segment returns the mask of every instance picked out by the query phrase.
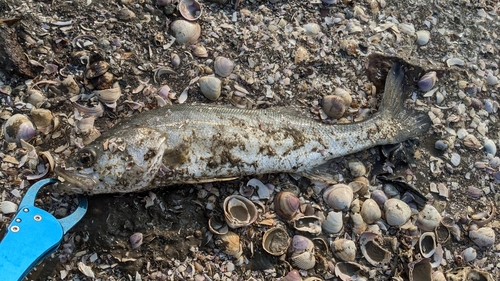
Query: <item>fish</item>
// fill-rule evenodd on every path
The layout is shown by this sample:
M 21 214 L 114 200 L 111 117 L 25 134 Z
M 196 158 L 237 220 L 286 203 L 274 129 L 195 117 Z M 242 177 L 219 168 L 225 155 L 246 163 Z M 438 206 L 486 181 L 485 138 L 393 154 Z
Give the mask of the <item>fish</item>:
M 378 111 L 369 119 L 357 123 L 339 124 L 328 124 L 301 116 L 294 112 L 274 108 L 251 110 L 209 105 L 175 105 L 150 110 L 123 120 L 66 160 L 64 165 L 56 166 L 55 173 L 62 181 L 57 187 L 59 191 L 71 194 L 93 194 L 138 192 L 166 186 L 182 184 L 194 184 L 237 179 L 243 176 L 276 173 L 294 173 L 307 176 L 314 174 L 314 169 L 333 159 L 381 145 L 398 143 L 423 134 L 429 129 L 431 122 L 427 112 L 405 108 L 405 72 L 402 63 L 395 63 L 387 75 L 384 92 Z

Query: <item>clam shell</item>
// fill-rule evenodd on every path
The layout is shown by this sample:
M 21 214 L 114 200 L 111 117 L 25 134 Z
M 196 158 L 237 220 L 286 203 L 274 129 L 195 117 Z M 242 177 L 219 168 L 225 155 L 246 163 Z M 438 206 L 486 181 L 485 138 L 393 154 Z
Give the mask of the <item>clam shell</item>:
M 347 161 L 347 164 L 351 174 L 354 177 L 358 177 L 363 176 L 367 173 L 365 165 L 360 161 L 357 159 L 351 159 Z
M 477 255 L 477 250 L 472 247 L 468 247 L 468 248 L 461 252 L 461 256 L 464 258 L 465 262 L 471 262 L 476 259 Z
M 255 205 L 251 201 L 244 197 L 239 195 L 232 195 L 225 198 L 223 207 L 225 219 L 228 226 L 232 228 L 236 228 L 251 225 L 257 218 L 258 213 Z
M 440 223 L 434 230 L 436 237 L 437 244 L 438 243 L 443 244 L 447 242 L 450 238 L 450 231 L 448 227 L 446 226 L 441 222 Z
M 352 97 L 350 93 L 346 89 L 342 88 L 336 88 L 334 91 L 334 95 L 341 97 L 343 99 L 345 107 L 348 108 L 351 106 L 352 101 Z
M 426 30 L 421 30 L 416 32 L 417 38 L 417 44 L 421 46 L 426 44 L 429 42 L 430 38 L 430 32 Z
M 380 237 L 378 234 L 370 232 L 365 232 L 360 235 L 360 245 L 361 251 L 365 259 L 371 264 L 377 267 L 381 266 L 388 263 L 392 257 L 392 253 L 388 250 L 382 247 L 376 240 Z
M 312 241 L 306 237 L 299 235 L 294 235 L 292 241 L 292 251 L 295 252 L 309 251 L 313 249 L 314 249 L 314 245 Z
M 100 76 L 107 72 L 110 66 L 106 61 L 99 61 L 92 63 L 86 71 L 85 74 L 85 78 L 90 79 Z
M 364 195 L 366 195 L 368 192 L 369 185 L 369 181 L 366 177 L 362 176 L 360 177 L 358 177 L 354 178 L 354 180 L 348 184 L 351 188 L 355 194 Z
M 36 107 L 40 107 L 47 99 L 43 94 L 42 92 L 34 89 L 31 89 L 26 92 L 27 96 L 28 94 L 28 100 L 27 98 L 28 103 L 29 103 Z
M 216 100 L 220 97 L 221 91 L 221 86 L 222 88 L 221 82 L 218 78 L 211 76 L 204 76 L 199 79 L 199 83 L 200 89 L 204 96 L 210 100 L 214 101 Z
M 200 3 L 195 0 L 180 0 L 178 5 L 178 9 L 181 15 L 187 20 L 192 21 L 196 20 L 201 17 L 202 12 L 202 8 L 200 4 Z
M 192 52 L 194 56 L 202 58 L 208 57 L 208 53 L 205 47 L 201 45 L 194 45 L 196 46 L 192 46 Z
M 197 41 L 201 34 L 201 28 L 198 23 L 194 23 L 184 20 L 177 20 L 171 23 L 170 28 L 174 34 L 174 36 L 179 44 L 193 44 Z
M 434 229 L 438 226 L 441 221 L 442 217 L 434 206 L 426 204 L 424 207 L 419 213 L 417 219 L 416 225 L 421 229 L 424 231 L 434 231 Z
M 286 253 L 287 250 L 291 243 L 291 239 L 287 233 L 286 230 L 280 227 L 275 227 L 270 229 L 265 232 L 262 241 L 262 246 L 265 251 L 272 255 L 276 256 L 280 256 Z
M 281 191 L 275 196 L 274 203 L 275 211 L 278 216 L 286 220 L 290 220 L 298 213 L 300 205 L 300 199 L 291 192 L 287 191 Z
M 319 217 L 315 216 L 303 216 L 297 218 L 293 220 L 293 224 L 295 229 L 302 232 L 307 232 L 311 234 L 317 235 L 317 234 L 321 233 L 322 229 L 322 221 Z
M 435 253 L 436 249 L 436 238 L 434 233 L 432 232 L 425 232 L 423 233 L 422 233 L 419 239 L 419 249 L 422 256 L 422 257 L 426 258 L 430 258 Z
M 437 80 L 437 75 L 435 71 L 430 71 L 422 76 L 418 82 L 417 84 L 419 88 L 422 92 L 426 92 L 431 90 L 434 86 Z
M 387 200 L 384 204 L 385 215 L 385 219 L 389 225 L 394 226 L 400 226 L 406 223 L 410 219 L 411 215 L 411 210 L 409 206 L 404 202 L 398 199 L 392 198 Z
M 335 264 L 335 275 L 344 281 L 353 281 L 352 276 L 365 276 L 365 271 L 366 273 L 369 269 L 357 263 L 351 262 L 339 262 Z
M 343 238 L 341 238 L 334 241 L 330 244 L 331 248 L 332 251 L 335 256 L 343 261 L 354 261 L 356 256 L 356 245 L 354 241 Z
M 181 60 L 179 56 L 180 55 L 178 55 L 174 53 L 172 54 L 171 55 L 171 62 L 173 67 L 176 68 L 180 66 Z
M 352 189 L 348 185 L 342 184 L 337 184 L 328 188 L 323 194 L 323 199 L 327 205 L 335 210 L 340 210 L 347 211 L 350 207 L 353 200 L 354 195 Z
M 25 115 L 21 114 L 13 114 L 4 124 L 3 129 L 3 133 L 4 137 L 7 142 L 16 142 L 19 146 L 21 141 L 22 140 L 28 141 L 35 136 L 36 132 L 35 128 L 32 122 Z
M 302 281 L 302 278 L 298 270 L 294 269 L 295 270 L 291 270 L 285 277 L 283 277 L 282 281 Z
M 221 221 L 215 217 L 214 218 L 213 216 L 209 218 L 208 223 L 208 227 L 211 232 L 215 234 L 222 235 L 228 233 L 229 230 L 227 225 L 226 223 Z
M 340 232 L 343 228 L 343 214 L 341 211 L 339 212 L 330 211 L 327 216 L 326 220 L 322 222 L 322 229 L 327 233 L 335 234 Z
M 231 231 L 230 231 L 223 235 L 218 235 L 216 242 L 216 244 L 223 252 L 236 258 L 239 258 L 242 254 L 242 247 L 240 243 L 240 239 L 239 235 Z
M 477 245 L 481 247 L 488 247 L 492 246 L 495 242 L 495 233 L 493 229 L 489 227 L 482 227 L 478 229 L 473 229 L 469 231 L 469 238 Z
M 114 103 L 120 98 L 121 94 L 121 89 L 117 81 L 113 86 L 112 88 L 108 89 L 100 90 L 96 90 L 92 92 L 97 96 L 100 101 L 106 104 L 112 104 Z
M 114 80 L 114 76 L 113 74 L 109 72 L 106 72 L 102 75 L 97 77 L 90 80 L 90 83 L 95 89 L 100 90 L 111 88 Z
M 380 220 L 381 216 L 381 212 L 380 208 L 375 200 L 371 199 L 368 199 L 364 201 L 362 205 L 360 214 L 363 219 L 367 224 L 371 224 L 376 222 L 376 221 Z
M 355 213 L 351 215 L 352 225 L 352 230 L 354 234 L 359 235 L 366 230 L 367 226 L 366 222 L 365 222 L 362 217 L 359 213 Z
M 216 74 L 222 77 L 227 77 L 231 74 L 234 69 L 234 62 L 228 58 L 220 56 L 215 59 L 214 66 L 214 70 Z
M 290 259 L 292 265 L 299 268 L 303 270 L 308 270 L 314 268 L 314 267 L 316 263 L 314 255 L 314 250 L 310 250 L 312 251 L 305 251 L 301 253 L 293 253 Z
M 426 258 L 418 261 L 412 262 L 408 265 L 409 271 L 408 269 L 409 280 L 412 281 L 432 281 L 432 268 L 430 263 L 430 259 Z

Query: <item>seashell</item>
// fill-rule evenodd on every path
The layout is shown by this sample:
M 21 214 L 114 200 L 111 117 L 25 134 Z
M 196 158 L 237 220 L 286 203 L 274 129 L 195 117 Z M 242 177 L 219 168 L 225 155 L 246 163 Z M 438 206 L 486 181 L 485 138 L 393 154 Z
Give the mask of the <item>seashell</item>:
M 322 104 L 322 108 L 323 110 L 328 116 L 332 118 L 339 119 L 343 116 L 346 110 L 346 107 L 344 101 L 341 96 L 333 95 L 328 95 L 323 97 Z
M 255 188 L 257 188 L 257 192 L 259 199 L 269 199 L 271 195 L 270 196 L 270 191 L 268 187 L 259 180 L 255 178 L 253 178 L 248 181 L 246 185 Z
M 497 83 L 498 85 L 498 78 L 492 74 L 490 74 L 486 77 L 486 81 L 487 85 L 492 86 L 496 85 Z
M 300 204 L 300 200 L 291 192 L 285 191 L 281 191 L 275 196 L 274 203 L 275 211 L 277 215 L 283 219 L 287 220 L 291 220 L 295 216 L 299 210 Z
M 295 235 L 292 240 L 292 254 L 290 258 L 293 266 L 297 266 L 301 269 L 307 270 L 312 268 L 315 266 L 314 249 L 314 243 L 309 239 L 303 236 L 299 235 Z
M 199 79 L 199 81 L 200 89 L 204 96 L 210 100 L 214 101 L 218 99 L 221 93 L 221 82 L 218 78 L 211 76 L 204 76 Z
M 347 164 L 351 174 L 353 177 L 357 177 L 364 176 L 366 173 L 366 168 L 364 164 L 360 161 L 357 159 L 351 159 L 347 161 Z
M 451 58 L 447 60 L 446 63 L 448 67 L 455 66 L 464 66 L 465 64 L 465 63 L 462 59 L 458 58 Z
M 432 281 L 432 267 L 430 263 L 430 259 L 429 258 L 425 258 L 418 261 L 412 262 L 408 264 L 408 269 L 409 281 Z
M 352 102 L 352 98 L 350 92 L 343 88 L 336 88 L 334 91 L 334 95 L 341 97 L 344 101 L 344 104 L 346 108 L 350 107 Z
M 322 229 L 327 233 L 334 234 L 339 233 L 343 228 L 343 214 L 341 211 L 339 212 L 330 211 L 327 216 L 327 218 L 323 221 L 322 225 Z
M 469 267 L 463 267 L 461 268 L 454 268 L 446 272 L 446 277 L 451 281 L 477 281 L 475 280 L 480 281 L 478 280 L 485 281 L 492 281 L 494 280 L 492 275 L 488 272 L 483 271 Z
M 498 111 L 498 109 L 499 105 L 497 101 L 493 101 L 489 99 L 486 99 L 484 103 L 484 109 L 490 114 L 499 112 Z
M 9 214 L 17 212 L 18 206 L 17 204 L 10 201 L 3 201 L 1 202 L 0 203 L 0 207 L 3 214 Z
M 356 256 L 356 245 L 354 241 L 343 238 L 341 238 L 331 242 L 330 246 L 332 251 L 335 256 L 343 261 L 354 261 Z
M 304 25 L 303 24 L 304 31 L 305 31 L 307 35 L 313 36 L 319 34 L 320 30 L 321 32 L 321 27 L 316 23 L 308 23 Z
M 194 56 L 202 58 L 208 57 L 208 53 L 205 47 L 201 45 L 195 45 L 193 46 L 192 47 L 192 51 Z
M 368 191 L 369 184 L 369 180 L 366 177 L 362 176 L 360 177 L 358 177 L 354 178 L 354 180 L 348 184 L 350 186 L 354 193 L 361 195 L 366 195 Z
M 448 227 L 446 226 L 441 222 L 440 223 L 434 230 L 437 242 L 438 243 L 443 244 L 447 242 L 450 238 L 450 231 Z
M 262 239 L 262 246 L 265 251 L 272 255 L 276 256 L 280 256 L 286 253 L 287 250 L 290 245 L 291 240 L 285 229 L 279 227 L 275 227 L 266 231 Z
M 217 236 L 217 240 L 215 242 L 216 246 L 220 248 L 225 254 L 230 255 L 236 258 L 237 260 L 242 254 L 242 247 L 240 243 L 240 239 L 239 235 L 229 230 L 226 234 L 220 235 Z
M 354 195 L 351 188 L 347 185 L 343 184 L 337 184 L 328 188 L 323 194 L 323 199 L 327 205 L 335 210 L 339 210 L 346 211 L 349 209 L 351 204 L 353 200 Z
M 3 133 L 4 137 L 7 142 L 16 142 L 19 146 L 22 140 L 28 141 L 34 137 L 36 133 L 36 130 L 32 122 L 25 115 L 21 114 L 13 114 L 4 124 L 3 129 Z
M 228 77 L 232 72 L 234 68 L 234 62 L 226 57 L 219 56 L 215 59 L 214 66 L 214 70 L 216 74 L 222 77 Z
M 487 224 L 492 221 L 493 217 L 494 219 L 496 214 L 496 209 L 494 203 L 490 201 L 490 206 L 489 210 L 486 210 L 478 213 L 472 214 L 468 214 L 472 222 L 480 227 L 481 227 Z
M 319 217 L 315 216 L 303 216 L 297 218 L 293 220 L 293 224 L 295 229 L 302 232 L 307 232 L 311 234 L 317 235 L 317 234 L 321 233 L 322 229 L 322 221 Z
M 495 143 L 491 139 L 485 138 L 483 144 L 485 150 L 487 154 L 490 154 L 494 156 L 496 155 L 497 149 Z
M 381 237 L 377 234 L 372 232 L 365 232 L 361 234 L 359 239 L 361 251 L 365 259 L 371 264 L 377 267 L 387 264 L 392 258 L 392 253 L 386 249 L 381 246 L 376 240 Z
M 51 133 L 50 132 L 52 128 L 52 121 L 54 117 L 51 111 L 47 109 L 39 109 L 35 108 L 31 110 L 30 114 L 31 118 L 37 129 L 39 131 L 46 135 L 46 134 Z
M 66 89 L 69 95 L 70 94 L 72 96 L 76 95 L 80 92 L 80 88 L 77 82 L 75 81 L 73 76 L 71 75 L 69 75 L 69 76 L 62 80 L 61 83 Z
M 197 41 L 201 34 L 201 28 L 198 23 L 194 23 L 184 20 L 177 20 L 171 23 L 170 28 L 174 34 L 174 36 L 179 44 L 193 44 Z
M 434 87 L 437 80 L 437 75 L 435 71 L 430 71 L 422 76 L 418 82 L 417 84 L 419 88 L 422 92 L 426 92 L 430 90 Z
M 384 205 L 387 200 L 388 200 L 387 195 L 383 192 L 385 191 L 379 190 L 374 190 L 371 194 L 371 198 L 380 206 Z
M 351 262 L 339 262 L 335 264 L 335 270 L 334 268 L 335 275 L 344 281 L 353 281 L 352 276 L 365 276 L 367 271 L 369 269 L 357 263 Z
M 392 226 L 400 226 L 406 223 L 410 219 L 411 215 L 411 210 L 409 206 L 404 202 L 398 199 L 392 198 L 384 202 L 385 219 L 388 224 Z
M 195 0 L 180 0 L 178 5 L 178 9 L 183 18 L 187 20 L 192 21 L 196 20 L 201 17 L 202 12 L 202 8 L 200 4 L 200 3 Z
M 100 90 L 107 89 L 111 88 L 114 80 L 114 76 L 113 74 L 109 72 L 106 72 L 102 75 L 92 79 L 89 81 L 90 83 L 95 89 Z
M 113 104 L 120 98 L 121 94 L 121 89 L 118 82 L 114 83 L 112 88 L 108 89 L 100 90 L 96 90 L 92 92 L 97 96 L 99 100 L 107 105 Z
M 354 234 L 359 235 L 365 231 L 367 227 L 367 225 L 365 221 L 364 221 L 362 217 L 359 213 L 355 213 L 351 215 L 352 224 L 353 222 L 352 230 Z
M 283 281 L 302 281 L 302 278 L 298 270 L 294 269 L 295 270 L 291 270 L 286 276 L 281 279 Z
M 29 95 L 27 100 L 28 102 L 29 103 L 36 107 L 40 107 L 47 99 L 43 94 L 41 91 L 31 89 L 27 91 L 26 94 Z
M 139 232 L 132 234 L 129 239 L 132 249 L 135 249 L 141 246 L 143 242 L 143 234 Z
M 471 247 L 467 247 L 464 251 L 461 252 L 461 256 L 464 258 L 465 262 L 471 262 L 476 259 L 477 255 L 477 253 L 475 249 Z
M 295 54 L 295 60 L 294 58 L 295 64 L 297 64 L 304 62 L 307 62 L 309 59 L 309 54 L 307 50 L 307 49 L 302 46 L 299 46 Z
M 117 14 L 117 18 L 121 20 L 126 21 L 136 17 L 135 13 L 129 9 L 125 7 L 125 8 L 119 10 Z
M 106 61 L 99 61 L 92 63 L 86 71 L 85 74 L 85 78 L 90 79 L 100 76 L 107 72 L 110 66 Z
M 179 56 L 180 55 L 178 55 L 174 53 L 172 54 L 171 55 L 171 62 L 173 67 L 176 68 L 180 66 L 181 60 Z
M 469 238 L 477 245 L 481 247 L 488 247 L 492 246 L 495 242 L 495 233 L 493 229 L 489 227 L 482 227 L 478 229 L 476 229 L 471 226 L 472 230 L 469 230 Z
M 427 44 L 430 39 L 430 32 L 426 30 L 421 30 L 416 32 L 417 38 L 416 42 L 417 42 L 418 45 L 422 46 Z
M 228 233 L 229 230 L 227 225 L 226 223 L 221 221 L 215 217 L 213 216 L 209 218 L 208 223 L 208 227 L 211 232 L 215 234 L 222 235 Z
M 429 258 L 433 256 L 436 250 L 436 238 L 434 233 L 432 232 L 426 232 L 422 233 L 419 239 L 419 248 L 421 255 L 425 258 Z
M 416 223 L 417 226 L 424 231 L 434 231 L 434 229 L 438 226 L 441 221 L 442 218 L 436 208 L 431 205 L 426 204 L 423 209 L 419 212 Z
M 439 271 L 436 271 L 432 273 L 432 281 L 447 281 L 445 276 L 443 272 Z
M 232 195 L 225 198 L 223 206 L 225 219 L 228 226 L 232 228 L 236 228 L 251 225 L 257 218 L 258 213 L 255 205 L 251 201 L 244 197 L 239 195 Z
M 438 150 L 442 151 L 446 151 L 448 149 L 449 145 L 447 141 L 441 140 L 437 140 L 435 143 L 434 147 Z
M 360 214 L 364 221 L 368 224 L 372 224 L 381 219 L 381 212 L 380 208 L 375 200 L 371 199 L 366 199 L 363 203 Z

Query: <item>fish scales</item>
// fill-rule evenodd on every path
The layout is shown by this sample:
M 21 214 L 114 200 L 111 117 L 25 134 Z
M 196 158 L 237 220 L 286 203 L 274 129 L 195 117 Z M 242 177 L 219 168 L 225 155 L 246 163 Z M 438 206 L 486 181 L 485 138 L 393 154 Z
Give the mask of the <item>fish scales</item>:
M 385 91 L 379 112 L 372 118 L 362 122 L 338 125 L 327 125 L 284 109 L 249 110 L 224 107 L 196 105 L 179 105 L 152 110 L 122 121 L 68 160 L 65 168 L 58 167 L 55 173 L 66 181 L 60 187 L 68 193 L 86 193 L 90 194 L 140 191 L 168 185 L 217 181 L 237 178 L 246 175 L 285 172 L 305 174 L 331 159 L 380 145 L 400 142 L 423 133 L 428 129 L 430 121 L 426 113 L 405 109 L 403 105 L 404 98 L 403 87 L 404 72 L 401 66 L 395 65 L 388 74 Z M 123 148 L 113 150 L 108 147 L 110 140 Z

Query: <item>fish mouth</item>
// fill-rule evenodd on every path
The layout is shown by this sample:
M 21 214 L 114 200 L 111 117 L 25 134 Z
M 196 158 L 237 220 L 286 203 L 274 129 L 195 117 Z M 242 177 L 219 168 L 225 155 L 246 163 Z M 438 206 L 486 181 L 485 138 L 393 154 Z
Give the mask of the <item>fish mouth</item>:
M 55 167 L 54 172 L 57 176 L 62 178 L 65 181 L 58 184 L 58 185 L 62 191 L 69 194 L 88 193 L 92 191 L 92 189 L 98 185 L 98 180 L 93 173 L 82 173 L 76 170 L 68 170 L 58 166 Z

